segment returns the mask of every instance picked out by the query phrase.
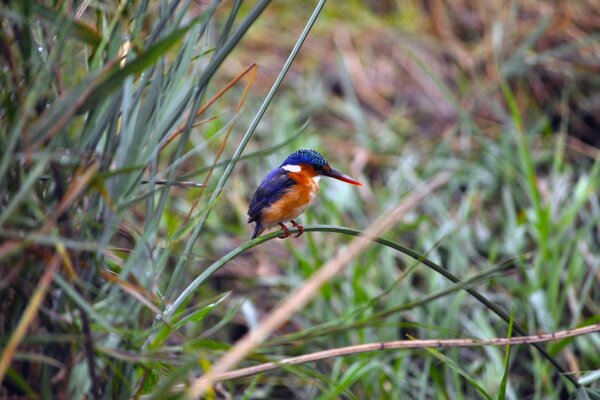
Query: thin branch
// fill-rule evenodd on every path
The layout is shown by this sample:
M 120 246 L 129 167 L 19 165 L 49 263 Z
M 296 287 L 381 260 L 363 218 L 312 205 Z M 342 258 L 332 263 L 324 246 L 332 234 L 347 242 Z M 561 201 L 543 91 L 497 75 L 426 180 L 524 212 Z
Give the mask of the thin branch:
M 386 350 L 463 347 L 502 346 L 509 346 L 557 341 L 572 337 L 586 335 L 600 331 L 600 323 L 580 328 L 560 331 L 555 333 L 513 337 L 509 338 L 475 339 L 444 339 L 422 340 L 402 340 L 386 342 L 380 342 L 349 346 L 321 351 L 294 357 L 286 358 L 277 362 L 271 362 L 214 375 L 214 382 L 243 378 L 276 369 L 282 366 L 303 364 L 348 355 Z

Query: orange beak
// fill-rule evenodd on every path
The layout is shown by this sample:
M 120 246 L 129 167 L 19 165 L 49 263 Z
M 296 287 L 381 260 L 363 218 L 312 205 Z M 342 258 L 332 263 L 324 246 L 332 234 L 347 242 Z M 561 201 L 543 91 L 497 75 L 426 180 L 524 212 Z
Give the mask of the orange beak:
M 341 181 L 349 183 L 354 185 L 361 186 L 362 184 L 356 180 L 340 172 L 333 169 L 329 169 L 322 172 L 323 175 L 337 179 Z

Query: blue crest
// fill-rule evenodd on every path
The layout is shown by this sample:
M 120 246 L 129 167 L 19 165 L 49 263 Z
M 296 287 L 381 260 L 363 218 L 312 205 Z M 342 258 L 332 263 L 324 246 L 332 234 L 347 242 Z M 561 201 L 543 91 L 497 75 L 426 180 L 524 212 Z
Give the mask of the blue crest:
M 289 155 L 285 160 L 280 166 L 289 165 L 293 165 L 308 164 L 316 168 L 322 168 L 328 164 L 327 160 L 319 153 L 317 151 L 309 149 L 301 149 Z

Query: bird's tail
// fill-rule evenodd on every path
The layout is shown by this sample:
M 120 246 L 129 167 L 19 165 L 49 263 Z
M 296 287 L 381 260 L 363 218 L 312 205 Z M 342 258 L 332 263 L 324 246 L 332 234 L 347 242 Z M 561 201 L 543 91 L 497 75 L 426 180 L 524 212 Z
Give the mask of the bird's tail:
M 266 229 L 264 228 L 263 228 L 261 224 L 257 221 L 256 224 L 255 229 L 253 235 L 251 239 L 254 239 L 260 235 Z

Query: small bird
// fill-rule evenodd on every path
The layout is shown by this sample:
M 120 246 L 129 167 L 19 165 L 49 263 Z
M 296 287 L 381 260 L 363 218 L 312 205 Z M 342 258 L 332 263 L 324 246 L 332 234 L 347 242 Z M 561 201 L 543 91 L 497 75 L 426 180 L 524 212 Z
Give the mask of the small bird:
M 304 212 L 314 200 L 318 191 L 321 176 L 328 176 L 358 186 L 363 184 L 346 175 L 331 168 L 326 159 L 316 151 L 308 149 L 301 149 L 288 156 L 282 164 L 267 175 L 253 195 L 248 212 L 248 223 L 256 222 L 256 224 L 252 239 L 256 238 L 265 230 L 279 224 L 285 233 L 279 238 L 298 237 L 303 234 L 303 227 L 293 220 Z M 290 221 L 293 226 L 298 228 L 298 234 L 293 236 L 284 222 Z

